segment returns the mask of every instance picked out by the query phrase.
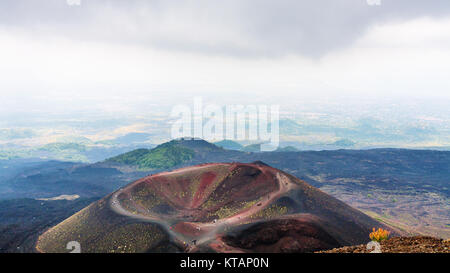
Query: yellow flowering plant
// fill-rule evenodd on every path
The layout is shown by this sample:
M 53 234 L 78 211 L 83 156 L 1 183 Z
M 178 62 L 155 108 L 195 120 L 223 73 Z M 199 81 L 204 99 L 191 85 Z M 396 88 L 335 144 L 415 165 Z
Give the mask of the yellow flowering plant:
M 385 230 L 381 228 L 380 227 L 377 231 L 374 227 L 373 230 L 374 231 L 370 233 L 369 236 L 372 241 L 380 242 L 389 238 L 390 234 L 391 233 L 387 230 Z

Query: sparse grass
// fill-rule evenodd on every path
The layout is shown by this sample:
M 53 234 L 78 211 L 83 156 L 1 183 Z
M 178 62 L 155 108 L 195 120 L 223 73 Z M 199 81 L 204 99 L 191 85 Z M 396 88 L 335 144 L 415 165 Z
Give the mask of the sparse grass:
M 285 206 L 281 206 L 274 204 L 260 211 L 259 211 L 251 216 L 252 219 L 258 219 L 260 218 L 265 219 L 269 219 L 287 214 L 288 210 L 289 209 Z
M 219 219 L 223 219 L 235 215 L 244 210 L 256 205 L 259 200 L 259 199 L 254 200 L 245 202 L 240 202 L 220 207 L 219 209 L 214 212 L 211 213 L 207 216 L 212 217 L 217 216 Z
M 102 199 L 69 218 L 40 236 L 37 247 L 40 251 L 64 253 L 69 252 L 66 248 L 68 241 L 75 241 L 80 242 L 82 253 L 132 252 L 144 252 L 153 248 L 162 240 L 167 239 L 165 234 L 157 225 L 152 223 L 138 222 L 132 219 L 119 216 L 113 213 L 108 205 L 108 199 Z

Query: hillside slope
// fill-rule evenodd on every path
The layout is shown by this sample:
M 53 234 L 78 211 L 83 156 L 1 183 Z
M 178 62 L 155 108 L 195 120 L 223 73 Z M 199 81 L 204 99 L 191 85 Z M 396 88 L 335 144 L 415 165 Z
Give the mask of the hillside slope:
M 412 237 L 397 237 L 386 240 L 381 242 L 379 250 L 383 253 L 450 253 L 450 241 L 431 237 L 423 236 L 416 236 Z M 369 248 L 365 245 L 358 245 L 356 246 L 348 246 L 325 251 L 321 251 L 320 253 L 369 253 L 374 250 Z
M 214 163 L 188 167 L 145 177 L 132 183 L 84 209 L 41 235 L 36 246 L 38 252 L 67 252 L 66 244 L 71 241 L 79 241 L 83 252 L 258 252 L 310 252 L 350 245 L 366 243 L 371 229 L 383 225 L 357 210 L 290 175 L 262 163 Z
M 160 145 L 153 149 L 139 149 L 128 152 L 106 160 L 106 162 L 109 162 L 122 164 L 135 166 L 141 170 L 146 170 L 170 168 L 183 163 L 192 159 L 195 153 L 194 151 L 188 148 L 178 145 L 174 142 L 169 142 Z

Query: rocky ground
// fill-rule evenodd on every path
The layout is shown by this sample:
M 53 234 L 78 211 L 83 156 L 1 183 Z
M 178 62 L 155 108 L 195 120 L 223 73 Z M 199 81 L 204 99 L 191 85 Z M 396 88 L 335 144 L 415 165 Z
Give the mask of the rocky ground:
M 439 239 L 431 237 L 416 236 L 414 237 L 395 237 L 382 242 L 381 243 L 381 252 L 384 253 L 450 253 L 450 240 Z M 356 246 L 348 246 L 340 248 L 336 248 L 331 250 L 318 252 L 321 253 L 368 253 L 372 251 L 367 249 L 366 245 L 358 245 Z

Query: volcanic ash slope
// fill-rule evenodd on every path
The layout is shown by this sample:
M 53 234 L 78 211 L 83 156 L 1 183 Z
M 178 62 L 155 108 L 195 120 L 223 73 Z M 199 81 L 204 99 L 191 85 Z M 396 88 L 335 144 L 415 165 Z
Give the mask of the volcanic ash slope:
M 362 244 L 369 241 L 368 235 L 373 227 L 383 227 L 383 225 L 357 210 L 288 174 L 259 162 L 251 164 L 233 163 L 219 163 L 199 165 L 153 175 L 140 179 L 94 203 L 42 234 L 37 241 L 36 250 L 40 252 L 68 252 L 66 245 L 73 240 L 81 244 L 81 252 L 310 252 L 329 249 L 349 245 Z

